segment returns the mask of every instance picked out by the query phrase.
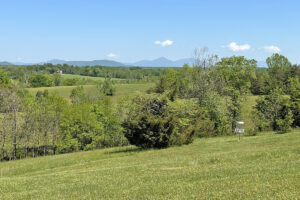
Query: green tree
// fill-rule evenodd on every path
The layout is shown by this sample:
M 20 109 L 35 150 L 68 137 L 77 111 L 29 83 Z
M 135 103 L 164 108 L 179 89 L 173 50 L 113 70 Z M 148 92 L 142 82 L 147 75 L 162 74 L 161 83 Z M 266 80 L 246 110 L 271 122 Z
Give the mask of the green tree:
M 249 60 L 242 56 L 237 57 L 235 56 L 231 56 L 233 57 L 222 58 L 220 62 L 217 63 L 215 69 L 218 74 L 218 76 L 222 78 L 226 84 L 226 87 L 231 87 L 241 92 L 242 93 L 248 92 L 251 86 L 251 78 L 255 78 L 255 70 L 257 66 L 257 62 L 254 60 Z
M 11 82 L 7 75 L 4 73 L 0 71 L 0 87 L 2 85 L 6 86 L 11 84 Z
M 62 76 L 58 73 L 54 73 L 53 76 L 54 85 L 56 86 L 60 86 L 62 84 L 63 80 Z
M 259 117 L 260 123 L 260 130 L 262 130 L 266 128 L 270 128 L 275 131 L 284 132 L 288 130 L 292 124 L 293 120 L 291 116 L 292 114 L 290 109 L 289 100 L 282 95 L 283 94 L 282 89 L 278 88 L 274 88 L 276 89 L 271 90 L 270 94 L 264 97 L 259 98 L 255 107 L 256 108 L 257 116 Z
M 102 146 L 110 147 L 115 146 L 121 146 L 129 143 L 128 142 L 127 140 L 124 136 L 123 131 L 120 120 L 117 118 L 117 114 L 115 110 L 114 110 L 109 98 L 106 98 L 102 100 L 97 102 L 98 103 L 93 104 L 93 107 L 92 112 L 96 114 L 97 118 L 97 119 L 103 126 L 104 135 L 103 140 L 100 141 Z
M 97 87 L 100 92 L 101 93 L 107 96 L 113 96 L 115 93 L 116 89 L 111 80 L 112 79 L 105 79 L 105 81 L 103 83 L 101 82 L 98 83 Z
M 52 76 L 40 74 L 36 74 L 38 75 L 35 75 L 29 78 L 29 82 L 32 87 L 49 87 L 54 85 L 53 78 Z
M 77 86 L 77 87 L 71 90 L 70 98 L 72 103 L 74 104 L 77 103 L 81 103 L 87 100 L 85 92 L 83 86 Z
M 144 148 L 164 148 L 169 146 L 174 145 L 186 144 L 192 142 L 194 131 L 191 125 L 187 129 L 180 128 L 184 126 L 178 125 L 178 118 L 176 118 L 171 114 L 167 99 L 162 99 L 155 97 L 136 97 L 131 107 L 129 114 L 127 118 L 123 123 L 124 131 L 126 137 L 131 144 Z
M 266 59 L 266 62 L 268 66 L 269 70 L 269 84 L 272 90 L 273 89 L 277 87 L 280 88 L 286 93 L 288 93 L 288 80 L 290 76 L 291 78 L 292 65 L 288 59 L 282 55 L 281 55 L 277 53 Z
M 93 106 L 88 103 L 82 103 L 78 104 L 74 104 L 65 109 L 62 115 L 60 123 L 60 135 L 61 141 L 57 143 L 59 153 L 76 151 L 81 150 L 88 150 L 103 147 L 103 143 L 102 143 L 105 139 L 103 128 L 103 124 L 97 120 L 97 115 L 93 111 Z
M 291 104 L 290 108 L 293 114 L 293 120 L 294 118 L 293 126 L 297 126 L 300 127 L 300 82 L 299 78 L 291 78 L 289 79 L 290 91 L 290 98 Z

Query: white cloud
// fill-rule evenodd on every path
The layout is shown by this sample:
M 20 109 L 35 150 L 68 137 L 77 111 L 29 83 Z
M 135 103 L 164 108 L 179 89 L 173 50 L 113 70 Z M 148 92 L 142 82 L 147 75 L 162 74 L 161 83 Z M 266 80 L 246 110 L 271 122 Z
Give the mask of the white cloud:
M 156 41 L 154 42 L 155 44 L 163 46 L 163 47 L 172 45 L 174 42 L 170 40 L 166 40 L 164 41 Z
M 272 46 L 266 46 L 265 45 L 264 50 L 268 52 L 277 53 L 281 51 L 279 47 L 271 45 Z
M 224 47 L 226 47 L 230 49 L 230 50 L 235 52 L 238 51 L 245 51 L 250 49 L 252 47 L 248 44 L 240 45 L 236 44 L 238 43 L 232 42 L 228 45 Z
M 110 58 L 115 58 L 119 56 L 113 53 L 110 53 L 106 56 Z

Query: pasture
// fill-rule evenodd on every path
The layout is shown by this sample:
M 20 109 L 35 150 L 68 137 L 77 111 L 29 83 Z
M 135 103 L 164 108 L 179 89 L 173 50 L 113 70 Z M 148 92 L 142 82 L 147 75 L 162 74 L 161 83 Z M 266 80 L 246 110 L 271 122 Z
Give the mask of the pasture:
M 285 134 L 262 133 L 258 136 L 250 137 L 243 137 L 239 142 L 236 136 L 232 136 L 200 139 L 195 140 L 191 145 L 158 150 L 141 150 L 132 146 L 90 151 L 20 160 L 0 163 L 0 199 L 87 199 L 298 199 L 300 195 L 300 130 Z
M 148 83 L 144 84 L 116 84 L 116 91 L 115 95 L 111 97 L 112 102 L 116 102 L 121 99 L 125 97 L 132 97 L 138 93 L 145 93 L 149 88 L 153 86 L 153 84 L 151 83 Z M 37 92 L 40 91 L 48 90 L 50 94 L 51 93 L 56 93 L 56 94 L 65 98 L 69 100 L 70 94 L 71 94 L 71 90 L 78 86 L 56 86 L 54 87 L 50 87 L 32 88 L 28 88 L 28 90 L 32 95 L 36 95 Z M 96 85 L 83 85 L 84 88 L 87 93 L 92 92 L 96 89 Z

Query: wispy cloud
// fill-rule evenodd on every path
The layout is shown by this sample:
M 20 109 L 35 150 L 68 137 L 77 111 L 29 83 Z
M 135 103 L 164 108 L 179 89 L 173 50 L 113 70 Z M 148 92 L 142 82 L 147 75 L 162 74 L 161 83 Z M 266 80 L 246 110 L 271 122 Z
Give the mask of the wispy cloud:
M 155 41 L 154 43 L 157 45 L 161 45 L 163 47 L 172 45 L 174 42 L 170 40 L 166 40 L 164 41 Z
M 110 53 L 106 56 L 110 58 L 115 58 L 119 56 L 113 53 Z
M 239 45 L 235 42 L 231 42 L 231 43 L 225 46 L 222 46 L 229 49 L 230 50 L 235 52 L 240 51 L 246 51 L 250 49 L 252 47 L 248 44 Z
M 265 46 L 264 49 L 265 51 L 273 53 L 277 53 L 281 51 L 279 47 L 272 45 L 270 46 Z

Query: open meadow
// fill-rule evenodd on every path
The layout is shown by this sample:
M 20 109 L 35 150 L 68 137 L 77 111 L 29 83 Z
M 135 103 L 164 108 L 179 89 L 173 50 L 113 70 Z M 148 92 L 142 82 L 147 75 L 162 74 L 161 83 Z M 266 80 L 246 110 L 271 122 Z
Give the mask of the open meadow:
M 240 141 L 234 136 L 199 139 L 195 140 L 191 145 L 158 150 L 141 150 L 132 146 L 90 151 L 20 160 L 0 163 L 0 199 L 23 199 L 152 199 L 299 199 L 300 193 L 300 131 L 296 131 L 286 134 L 262 133 L 258 136 L 250 137 L 242 137 Z
M 112 101 L 115 102 L 125 97 L 132 97 L 138 93 L 145 93 L 148 89 L 152 87 L 154 85 L 151 83 L 147 83 L 143 84 L 116 84 L 116 93 L 111 98 Z M 28 88 L 28 91 L 33 95 L 35 95 L 38 91 L 42 91 L 47 90 L 51 93 L 54 93 L 65 98 L 69 100 L 70 94 L 71 94 L 71 90 L 77 87 L 78 86 L 56 86 L 54 87 L 50 87 L 32 88 Z M 86 92 L 92 92 L 96 89 L 96 85 L 83 85 L 84 88 Z

